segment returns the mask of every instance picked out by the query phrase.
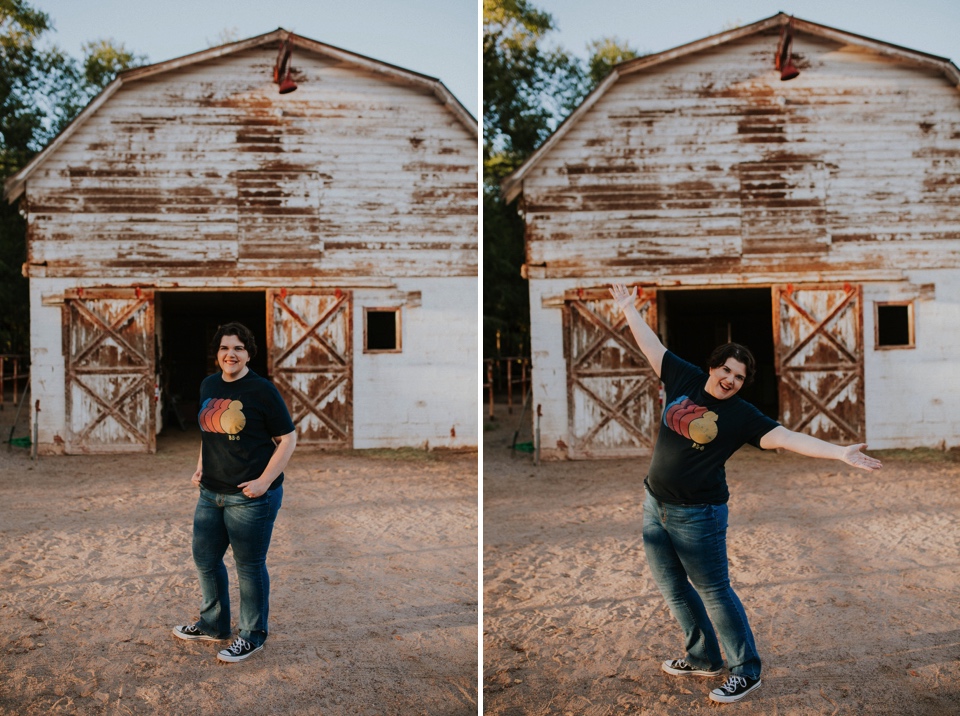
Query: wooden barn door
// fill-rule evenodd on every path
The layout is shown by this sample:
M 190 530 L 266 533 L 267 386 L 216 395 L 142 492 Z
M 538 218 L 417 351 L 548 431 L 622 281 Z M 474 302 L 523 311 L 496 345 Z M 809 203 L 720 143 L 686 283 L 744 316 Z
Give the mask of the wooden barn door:
M 65 296 L 63 333 L 66 370 L 66 398 L 67 434 L 64 440 L 67 454 L 134 452 L 156 452 L 156 383 L 153 291 L 132 290 L 87 290 L 70 292 Z
M 567 292 L 564 306 L 564 346 L 567 368 L 569 435 L 571 442 L 567 449 L 571 458 L 625 457 L 651 454 L 656 436 L 661 407 L 659 403 L 659 380 L 639 349 L 622 314 L 608 290 L 604 288 Z M 638 311 L 656 331 L 656 292 L 644 288 L 637 301 Z
M 350 291 L 292 290 L 269 290 L 267 298 L 267 331 L 269 339 L 269 372 L 288 405 L 298 432 L 298 442 L 323 447 L 352 448 L 353 436 L 352 369 L 352 317 Z
M 834 442 L 852 443 L 865 441 L 865 424 L 861 286 L 844 285 L 788 286 L 773 287 L 774 336 L 777 342 L 776 369 L 778 375 L 781 423 L 788 428 Z

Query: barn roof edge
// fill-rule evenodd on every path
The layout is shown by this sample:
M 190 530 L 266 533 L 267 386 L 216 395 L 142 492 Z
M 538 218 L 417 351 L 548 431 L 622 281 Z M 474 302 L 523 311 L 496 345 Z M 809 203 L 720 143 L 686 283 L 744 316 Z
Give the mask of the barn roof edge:
M 279 28 L 270 32 L 247 39 L 221 45 L 149 65 L 129 69 L 120 73 L 42 150 L 27 164 L 4 182 L 3 193 L 8 203 L 14 203 L 23 193 L 30 175 L 124 84 L 219 57 L 226 56 L 281 40 L 290 38 L 295 46 L 344 61 L 384 75 L 429 89 L 454 115 L 474 137 L 479 137 L 478 122 L 449 89 L 437 78 L 311 39 L 284 29 Z
M 513 202 L 523 191 L 523 179 L 542 158 L 603 95 L 619 77 L 643 71 L 652 67 L 761 32 L 791 22 L 795 30 L 818 36 L 868 47 L 880 53 L 924 64 L 940 71 L 960 90 L 960 69 L 950 59 L 915 50 L 801 19 L 781 11 L 772 16 L 753 23 L 719 33 L 657 53 L 625 61 L 615 66 L 611 72 L 557 128 L 537 150 L 519 167 L 500 181 L 501 194 L 507 202 Z

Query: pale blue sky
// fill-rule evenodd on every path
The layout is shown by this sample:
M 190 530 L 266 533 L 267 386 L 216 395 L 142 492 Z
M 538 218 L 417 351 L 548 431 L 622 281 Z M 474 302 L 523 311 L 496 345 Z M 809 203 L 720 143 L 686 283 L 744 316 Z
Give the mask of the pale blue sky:
M 472 114 L 478 117 L 479 0 L 28 0 L 31 5 L 49 14 L 54 23 L 53 42 L 79 60 L 83 42 L 111 37 L 138 54 L 146 54 L 152 63 L 200 51 L 216 43 L 223 30 L 235 30 L 239 40 L 283 28 L 309 38 L 440 79 Z
M 645 53 L 659 52 L 718 33 L 733 26 L 747 24 L 772 16 L 781 11 L 809 21 L 950 59 L 956 64 L 960 63 L 960 0 L 810 0 L 532 0 L 535 6 L 552 14 L 560 30 L 552 36 L 568 50 L 585 57 L 587 42 L 605 36 L 616 36 Z

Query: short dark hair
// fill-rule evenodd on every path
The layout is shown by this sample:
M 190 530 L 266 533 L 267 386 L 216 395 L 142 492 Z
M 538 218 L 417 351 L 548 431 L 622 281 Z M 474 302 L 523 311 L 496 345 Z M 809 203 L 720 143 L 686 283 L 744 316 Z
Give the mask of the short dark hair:
M 745 365 L 746 369 L 746 373 L 744 385 L 748 385 L 752 383 L 754 379 L 756 371 L 756 361 L 750 349 L 743 345 L 731 342 L 716 347 L 711 354 L 708 360 L 708 368 L 716 368 L 725 365 L 726 361 L 731 357 Z
M 215 353 L 219 351 L 220 343 L 223 337 L 228 335 L 237 337 L 243 344 L 251 359 L 255 357 L 257 353 L 256 341 L 253 332 L 241 323 L 237 322 L 229 322 L 218 327 L 218 329 L 213 339 L 213 348 Z

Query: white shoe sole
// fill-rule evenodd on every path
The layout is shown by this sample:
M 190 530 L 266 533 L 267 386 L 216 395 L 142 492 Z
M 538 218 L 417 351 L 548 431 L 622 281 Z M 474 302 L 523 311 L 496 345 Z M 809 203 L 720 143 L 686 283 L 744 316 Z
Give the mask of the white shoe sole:
M 730 696 L 722 692 L 718 693 L 717 689 L 711 692 L 708 697 L 715 702 L 724 703 L 732 703 L 740 700 L 747 695 L 761 686 L 762 681 L 758 680 L 756 684 L 740 694 L 735 696 Z
M 245 655 L 240 656 L 236 656 L 225 650 L 218 652 L 217 659 L 224 662 L 233 663 L 239 662 L 251 657 L 252 656 L 263 649 L 263 644 L 262 646 L 257 647 Z
M 664 661 L 661 666 L 662 671 L 671 675 L 686 676 L 716 676 L 720 674 L 722 670 L 709 671 L 707 670 L 684 670 L 676 669 L 670 666 L 670 661 Z
M 222 639 L 204 634 L 200 635 L 192 635 L 183 633 L 178 631 L 176 627 L 172 631 L 174 636 L 180 639 L 188 641 L 206 640 L 215 641 L 222 641 L 225 639 Z

